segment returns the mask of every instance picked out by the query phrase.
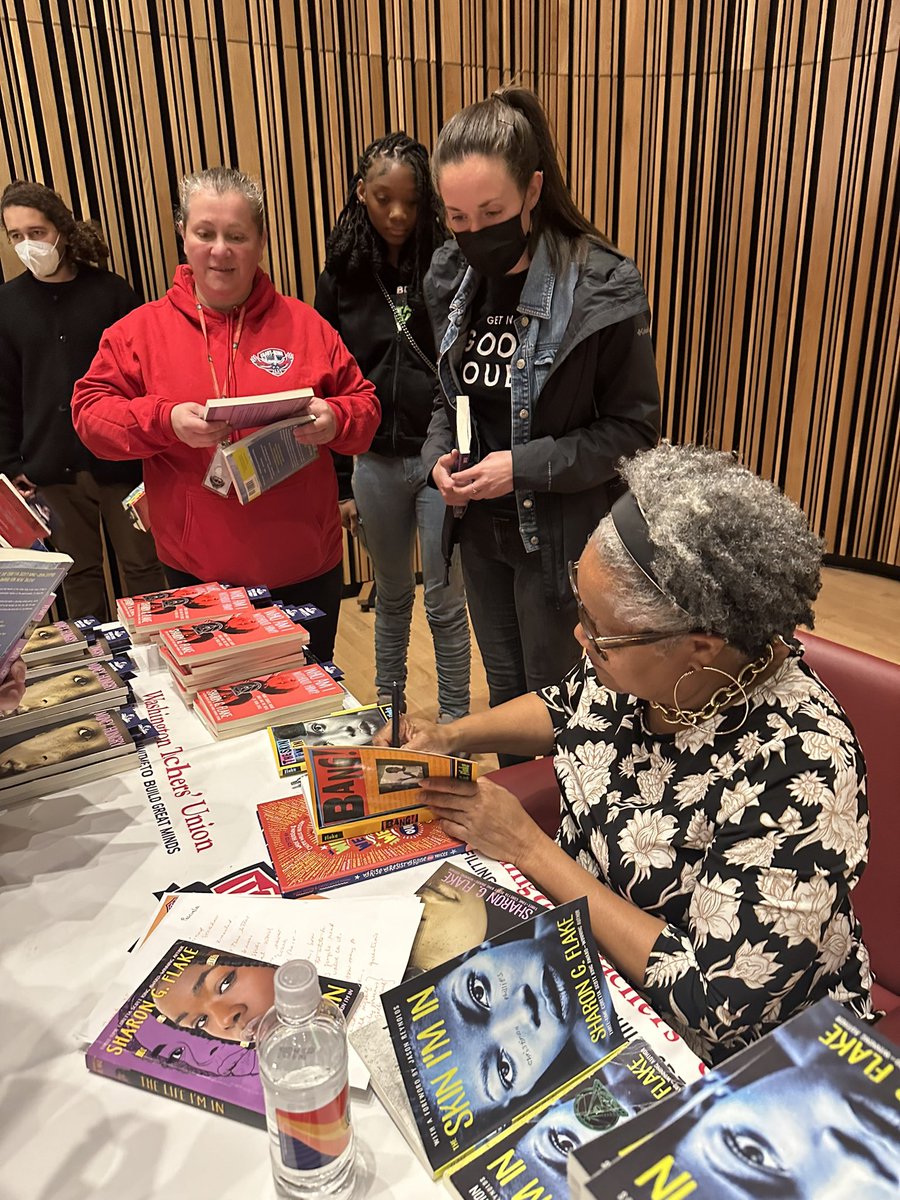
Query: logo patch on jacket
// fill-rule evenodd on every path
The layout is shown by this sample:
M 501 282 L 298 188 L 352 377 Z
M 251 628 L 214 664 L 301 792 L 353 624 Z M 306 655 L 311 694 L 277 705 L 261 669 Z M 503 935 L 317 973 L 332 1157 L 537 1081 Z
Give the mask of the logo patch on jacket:
M 267 348 L 251 356 L 251 361 L 254 365 L 276 377 L 283 375 L 291 366 L 294 360 L 294 353 L 278 348 Z

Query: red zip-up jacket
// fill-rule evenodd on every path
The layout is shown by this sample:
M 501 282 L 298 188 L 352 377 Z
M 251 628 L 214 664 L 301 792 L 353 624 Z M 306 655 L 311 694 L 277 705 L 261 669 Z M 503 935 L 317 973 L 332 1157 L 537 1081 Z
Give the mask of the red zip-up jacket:
M 367 450 L 381 418 L 377 395 L 332 327 L 305 303 L 279 295 L 267 275 L 258 269 L 245 309 L 244 323 L 235 362 L 233 395 L 252 395 L 308 386 L 336 412 L 337 432 L 329 446 L 319 446 L 319 459 L 243 507 L 232 493 L 224 499 L 202 485 L 214 448 L 191 448 L 174 436 L 170 410 L 184 402 L 204 403 L 215 393 L 195 300 L 191 268 L 180 265 L 166 297 L 136 309 L 107 330 L 87 374 L 76 383 L 71 406 L 77 434 L 94 454 L 103 459 L 143 459 L 145 486 L 159 559 L 165 564 L 206 581 L 224 580 L 235 585 L 280 587 L 317 577 L 340 563 L 342 550 L 336 478 L 331 451 L 351 455 Z M 237 314 L 204 309 L 209 345 L 218 380 L 225 380 Z

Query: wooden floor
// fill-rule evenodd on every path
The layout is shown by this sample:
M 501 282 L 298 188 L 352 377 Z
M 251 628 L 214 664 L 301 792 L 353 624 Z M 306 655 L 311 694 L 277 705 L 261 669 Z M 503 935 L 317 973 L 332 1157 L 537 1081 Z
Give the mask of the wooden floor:
M 823 586 L 816 608 L 816 632 L 827 638 L 900 663 L 900 582 L 862 573 L 828 568 L 823 573 Z M 363 703 L 374 702 L 374 611 L 363 612 L 354 598 L 343 601 L 334 660 L 345 670 L 348 685 Z M 433 650 L 419 588 L 417 592 L 410 649 L 407 701 L 410 714 L 434 721 L 437 703 Z M 488 706 L 487 687 L 479 654 L 473 637 L 472 710 L 478 711 Z

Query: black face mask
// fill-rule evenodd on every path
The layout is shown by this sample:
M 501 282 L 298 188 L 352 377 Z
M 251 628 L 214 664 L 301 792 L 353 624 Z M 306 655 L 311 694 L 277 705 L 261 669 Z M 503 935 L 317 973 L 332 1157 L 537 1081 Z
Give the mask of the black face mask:
M 528 246 L 528 235 L 522 231 L 521 211 L 517 214 L 504 221 L 470 232 L 457 231 L 455 236 L 461 250 L 470 264 L 475 270 L 489 278 L 499 278 L 508 273 L 522 257 Z

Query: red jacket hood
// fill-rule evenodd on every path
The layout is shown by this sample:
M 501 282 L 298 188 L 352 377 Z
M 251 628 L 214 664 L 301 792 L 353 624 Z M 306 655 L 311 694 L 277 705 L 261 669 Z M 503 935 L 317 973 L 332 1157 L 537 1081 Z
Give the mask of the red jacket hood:
M 177 267 L 172 285 L 167 292 L 167 299 L 199 329 L 200 325 L 195 292 L 193 271 L 189 265 L 183 264 Z M 244 305 L 246 318 L 250 319 L 270 307 L 277 293 L 271 280 L 261 268 L 257 267 L 254 277 L 251 291 Z M 207 322 L 218 319 L 224 320 L 229 314 L 217 310 L 204 307 L 205 318 Z M 237 311 L 240 306 L 236 306 L 232 311 Z

